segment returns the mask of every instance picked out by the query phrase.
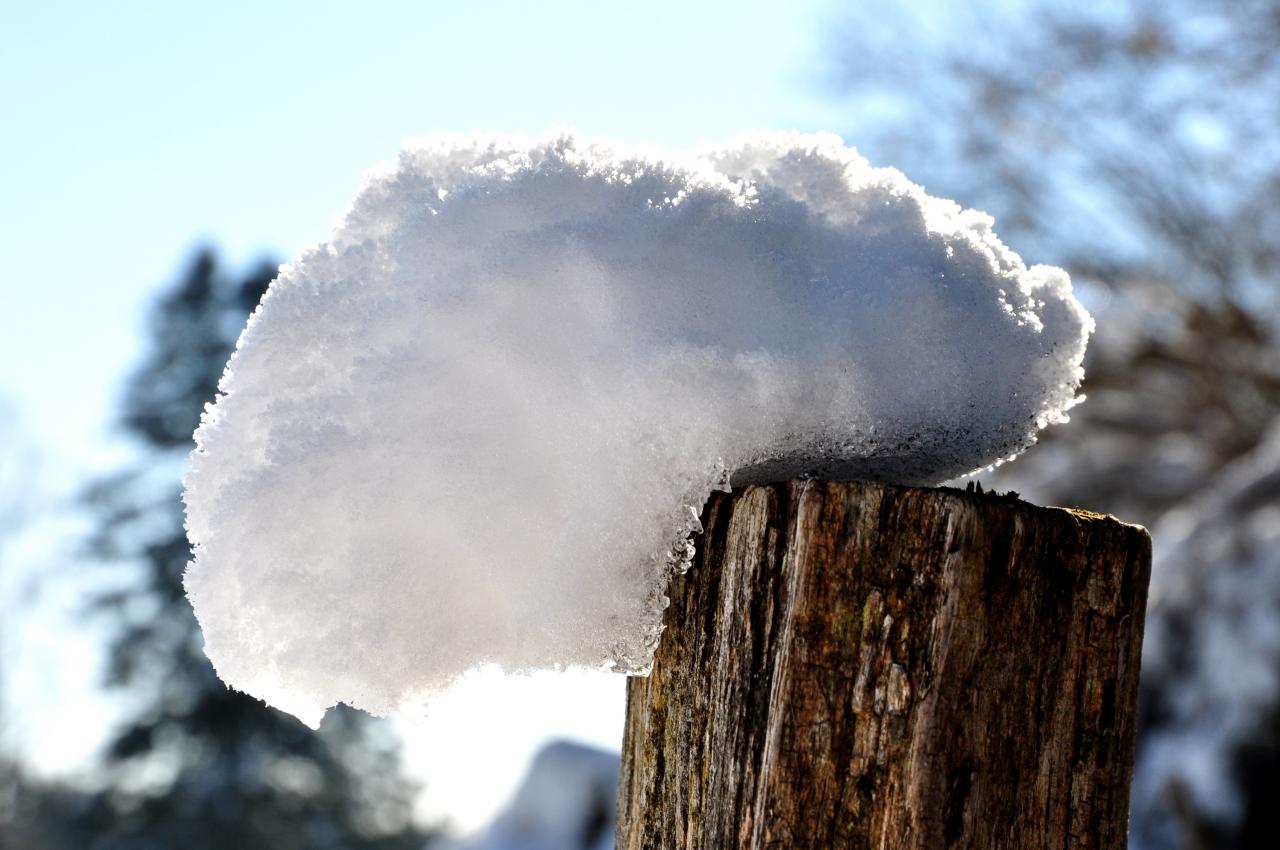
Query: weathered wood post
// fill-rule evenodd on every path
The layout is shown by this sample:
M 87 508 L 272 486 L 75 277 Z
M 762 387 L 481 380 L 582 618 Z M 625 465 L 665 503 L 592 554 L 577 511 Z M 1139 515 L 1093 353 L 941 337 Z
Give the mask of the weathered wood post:
M 814 848 L 1124 848 L 1126 837 L 1137 684 L 1151 546 L 1145 530 L 1104 516 L 949 490 L 810 481 L 747 488 L 709 502 L 694 567 L 675 581 L 653 674 L 630 681 L 619 805 L 618 849 Z

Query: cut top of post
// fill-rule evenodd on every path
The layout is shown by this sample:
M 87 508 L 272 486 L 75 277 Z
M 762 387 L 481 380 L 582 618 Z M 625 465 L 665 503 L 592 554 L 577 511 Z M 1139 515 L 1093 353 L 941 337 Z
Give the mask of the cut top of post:
M 755 487 L 713 498 L 705 513 L 694 567 L 676 580 L 652 677 L 630 682 L 618 847 L 940 848 L 944 847 L 1119 848 L 1124 847 L 1143 616 L 1150 565 L 1150 540 L 1145 530 L 1107 517 L 955 490 L 807 481 Z

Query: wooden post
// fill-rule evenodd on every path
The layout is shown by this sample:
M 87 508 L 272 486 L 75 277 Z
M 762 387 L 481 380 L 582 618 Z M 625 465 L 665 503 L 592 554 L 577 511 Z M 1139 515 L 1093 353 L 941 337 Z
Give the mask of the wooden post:
M 947 490 L 810 481 L 752 487 L 710 500 L 693 569 L 673 580 L 664 631 L 651 677 L 630 680 L 619 803 L 618 848 L 833 850 L 837 848 L 1101 848 L 1119 850 L 1125 846 L 1141 641 L 1150 561 L 1150 540 L 1145 530 L 1100 515 L 1031 505 L 1009 498 Z

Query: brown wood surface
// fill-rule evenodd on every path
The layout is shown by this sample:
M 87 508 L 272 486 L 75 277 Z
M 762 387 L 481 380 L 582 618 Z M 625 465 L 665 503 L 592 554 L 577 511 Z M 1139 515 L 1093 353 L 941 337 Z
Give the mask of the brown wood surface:
M 619 801 L 618 850 L 649 848 L 930 848 L 1124 848 L 1133 753 L 1135 705 L 1151 545 L 1146 530 L 1107 517 L 951 490 L 808 481 L 747 488 L 709 501 L 692 570 L 673 580 L 666 624 L 651 677 L 631 679 Z

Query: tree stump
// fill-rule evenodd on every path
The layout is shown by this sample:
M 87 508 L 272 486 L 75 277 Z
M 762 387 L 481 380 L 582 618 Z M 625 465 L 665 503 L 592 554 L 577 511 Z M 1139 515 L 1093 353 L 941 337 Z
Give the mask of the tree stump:
M 951 490 L 806 481 L 753 487 L 708 502 L 693 568 L 673 579 L 662 638 L 651 677 L 630 680 L 619 803 L 618 850 L 749 848 L 1104 848 L 1125 847 L 1141 642 L 1150 562 L 1150 540 L 1144 529 L 1100 515 Z

